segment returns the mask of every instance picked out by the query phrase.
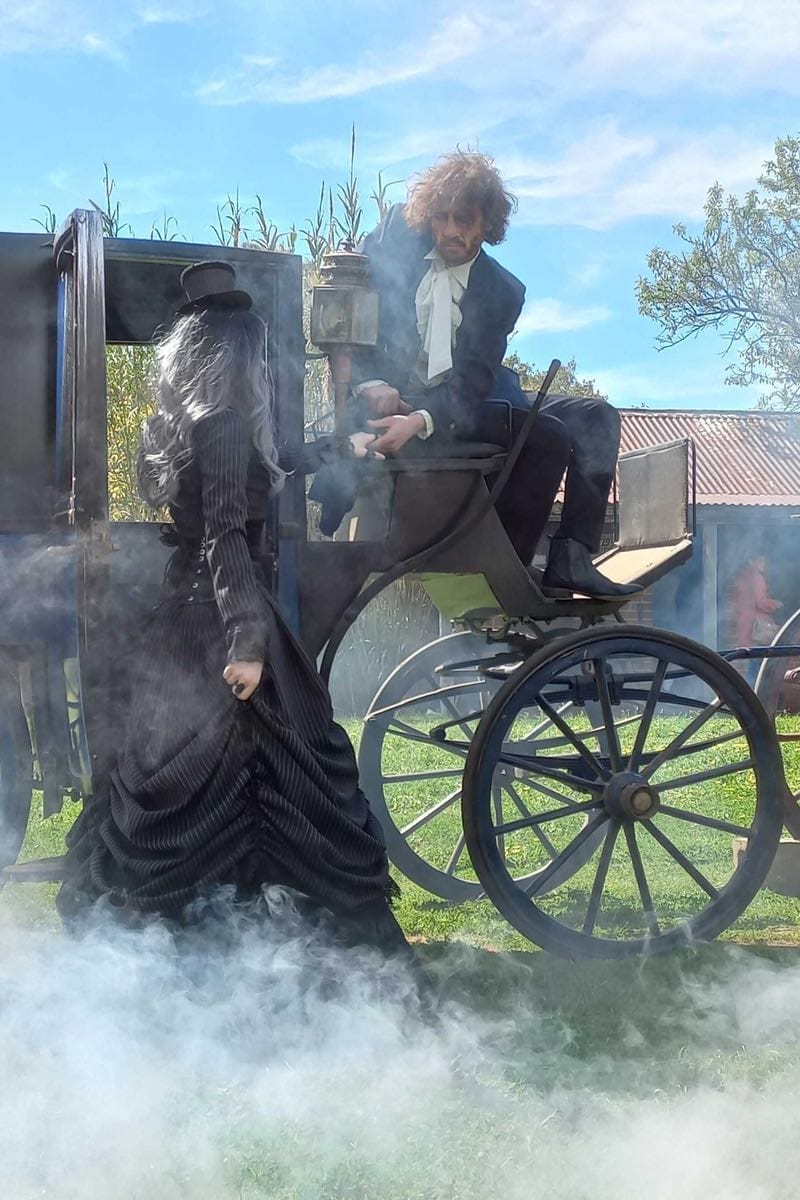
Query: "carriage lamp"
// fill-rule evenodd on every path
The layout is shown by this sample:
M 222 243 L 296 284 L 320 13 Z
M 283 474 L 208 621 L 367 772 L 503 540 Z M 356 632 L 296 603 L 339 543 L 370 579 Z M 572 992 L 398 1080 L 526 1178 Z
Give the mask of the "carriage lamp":
M 368 258 L 346 248 L 327 253 L 323 259 L 320 273 L 322 282 L 313 289 L 311 315 L 311 340 L 328 355 L 333 380 L 336 427 L 341 426 L 352 376 L 352 352 L 357 347 L 375 346 L 378 334 L 378 293 L 368 285 Z

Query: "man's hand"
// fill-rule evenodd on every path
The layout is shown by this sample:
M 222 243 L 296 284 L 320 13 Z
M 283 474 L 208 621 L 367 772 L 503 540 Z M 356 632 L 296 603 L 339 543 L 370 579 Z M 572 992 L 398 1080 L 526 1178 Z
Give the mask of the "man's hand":
M 383 417 L 411 412 L 411 407 L 401 399 L 400 394 L 398 390 L 385 384 L 380 384 L 363 390 L 360 394 L 366 401 L 370 412 L 376 417 Z
M 408 416 L 402 415 L 387 416 L 377 420 L 367 422 L 371 428 L 382 431 L 370 447 L 375 453 L 394 455 L 413 437 L 425 430 L 425 422 L 423 417 L 415 412 Z
M 231 687 L 236 698 L 242 701 L 248 700 L 256 690 L 260 682 L 263 670 L 262 662 L 246 661 L 233 661 L 227 665 L 223 672 L 223 678 Z

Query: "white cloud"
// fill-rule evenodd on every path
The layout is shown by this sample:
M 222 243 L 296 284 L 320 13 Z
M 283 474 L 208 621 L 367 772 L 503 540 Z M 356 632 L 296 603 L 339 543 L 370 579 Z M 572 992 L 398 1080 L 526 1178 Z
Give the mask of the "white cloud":
M 622 0 L 609 8 L 584 0 L 576 5 L 583 17 L 581 33 L 585 50 L 581 67 L 605 85 L 620 81 L 623 87 L 650 93 L 663 91 L 680 81 L 687 81 L 693 86 L 713 85 L 728 90 L 757 82 L 797 89 L 797 57 L 800 50 L 800 7 L 795 0 L 657 0 Z
M 329 64 L 299 73 L 278 70 L 273 59 L 261 60 L 251 55 L 242 59 L 242 68 L 227 78 L 219 77 L 198 89 L 197 96 L 217 104 L 238 104 L 248 102 L 287 103 L 309 103 L 353 96 L 425 77 L 465 59 L 479 51 L 484 43 L 484 21 L 465 14 L 450 19 L 423 41 L 393 48 L 388 61 L 384 50 L 371 52 L 358 64 Z
M 585 134 L 572 142 L 561 155 L 531 157 L 519 155 L 501 157 L 499 165 L 521 199 L 536 201 L 556 201 L 559 205 L 563 200 L 596 193 L 600 188 L 616 179 L 620 170 L 653 154 L 658 145 L 653 134 L 628 134 L 621 132 L 616 121 L 609 118 L 599 122 Z
M 592 306 L 580 308 L 571 307 L 559 299 L 546 297 L 531 301 L 527 304 L 516 326 L 516 333 L 522 336 L 537 333 L 552 333 L 578 330 L 610 319 L 613 314 L 606 306 Z
M 137 18 L 144 25 L 179 24 L 192 22 L 205 14 L 208 10 L 208 5 L 197 0 L 173 0 L 164 3 L 154 2 L 142 5 L 136 11 Z
M 486 83 L 505 78 L 534 92 L 544 85 L 570 97 L 611 90 L 649 96 L 663 94 L 682 84 L 694 91 L 720 90 L 727 92 L 760 85 L 797 94 L 800 90 L 800 76 L 796 68 L 800 47 L 800 7 L 795 0 L 629 0 L 570 0 L 569 5 L 560 0 L 495 0 L 494 51 L 487 62 L 498 64 L 480 77 Z M 517 75 L 515 68 L 526 62 L 526 75 Z
M 509 114 L 524 109 L 532 116 L 564 101 L 610 91 L 655 96 L 683 87 L 692 92 L 734 91 L 757 86 L 800 94 L 800 4 L 795 0 L 644 0 L 569 0 L 496 0 L 488 17 L 485 4 L 467 0 L 456 13 L 442 0 L 408 6 L 408 27 L 419 30 L 413 42 L 391 44 L 387 55 L 386 29 L 375 22 L 375 39 L 354 62 L 335 58 L 299 72 L 270 63 L 263 71 L 243 56 L 235 68 L 219 73 L 197 91 L 201 98 L 217 103 L 304 103 L 350 97 L 436 75 L 463 94 L 502 96 Z M 339 39 L 326 36 L 325 17 L 316 12 L 317 43 L 336 45 Z M 329 18 L 338 22 L 340 13 L 332 7 Z
M 120 61 L 123 57 L 122 47 L 133 32 L 142 25 L 190 20 L 206 8 L 197 0 L 176 0 L 172 3 L 154 3 L 145 5 L 127 0 L 118 0 L 113 4 L 105 0 L 0 0 L 0 55 L 65 51 L 106 56 Z
M 520 220 L 531 225 L 574 224 L 601 230 L 638 217 L 661 216 L 676 220 L 700 219 L 709 188 L 716 180 L 729 190 L 752 186 L 773 149 L 772 144 L 740 130 L 720 129 L 688 135 L 685 129 L 662 130 L 644 135 L 623 134 L 615 122 L 605 121 L 567 147 L 561 155 L 549 160 L 540 157 L 501 159 L 500 165 L 520 199 Z
M 453 147 L 454 141 L 452 130 L 440 127 L 427 129 L 421 128 L 395 135 L 369 135 L 359 136 L 357 144 L 357 159 L 360 168 L 370 170 L 384 170 L 393 163 L 404 163 L 420 157 L 431 158 Z M 350 154 L 350 138 L 311 138 L 291 146 L 291 154 L 297 161 L 320 168 L 340 170 L 347 168 Z
M 605 275 L 607 270 L 606 261 L 594 260 L 586 263 L 569 271 L 569 284 L 578 291 L 589 291 L 599 283 Z
M 88 32 L 83 36 L 81 46 L 86 52 L 109 58 L 115 61 L 121 61 L 123 57 L 120 47 L 112 40 L 93 32 Z

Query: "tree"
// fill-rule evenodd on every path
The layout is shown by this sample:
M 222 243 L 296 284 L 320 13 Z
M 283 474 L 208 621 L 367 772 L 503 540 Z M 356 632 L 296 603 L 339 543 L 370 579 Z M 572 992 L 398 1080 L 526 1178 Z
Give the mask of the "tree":
M 608 398 L 597 389 L 593 379 L 579 379 L 576 373 L 576 362 L 574 358 L 561 365 L 550 390 L 554 394 L 566 394 L 576 396 Z M 547 371 L 524 361 L 515 352 L 506 356 L 503 364 L 518 372 L 523 390 L 537 392 Z
M 646 260 L 651 276 L 639 278 L 636 286 L 640 312 L 662 326 L 656 343 L 660 348 L 676 345 L 705 330 L 715 330 L 726 339 L 725 353 L 737 356 L 726 368 L 726 383 L 742 386 L 756 384 L 764 388 L 764 402 L 787 408 L 800 408 L 800 137 L 777 139 L 774 160 L 767 161 L 755 187 L 741 201 L 715 184 L 707 195 L 704 229 L 694 237 L 680 224 L 673 230 L 686 249 L 676 253 L 656 247 Z

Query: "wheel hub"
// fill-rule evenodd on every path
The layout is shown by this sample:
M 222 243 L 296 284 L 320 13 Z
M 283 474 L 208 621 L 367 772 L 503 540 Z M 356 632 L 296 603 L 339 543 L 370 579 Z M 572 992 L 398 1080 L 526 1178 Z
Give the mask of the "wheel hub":
M 633 772 L 618 772 L 607 782 L 603 796 L 603 801 L 608 815 L 619 820 L 638 821 L 651 819 L 660 808 L 660 800 L 657 792 L 644 777 Z

